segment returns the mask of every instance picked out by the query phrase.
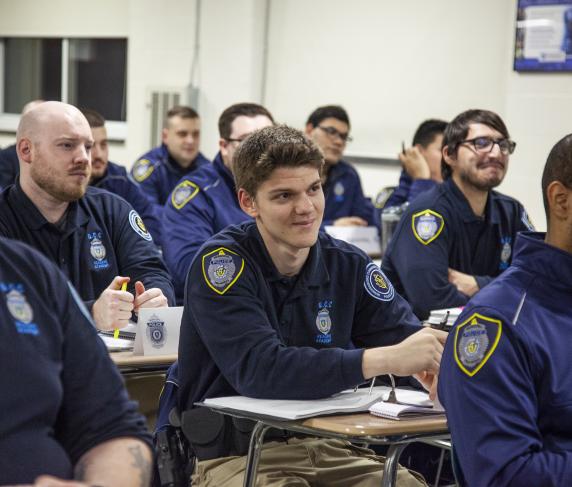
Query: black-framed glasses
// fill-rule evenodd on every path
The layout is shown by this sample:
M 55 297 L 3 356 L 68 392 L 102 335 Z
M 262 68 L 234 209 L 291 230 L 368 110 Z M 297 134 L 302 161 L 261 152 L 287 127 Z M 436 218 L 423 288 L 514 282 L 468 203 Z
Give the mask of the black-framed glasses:
M 318 125 L 317 127 L 323 131 L 329 136 L 333 138 L 338 137 L 345 143 L 347 143 L 352 142 L 353 138 L 347 133 L 343 133 L 337 130 L 336 128 L 328 126 L 322 126 Z
M 250 134 L 249 134 L 241 139 L 229 138 L 224 139 L 228 142 L 235 142 L 239 144 L 243 142 Z
M 509 139 L 504 138 L 496 140 L 490 137 L 483 136 L 470 139 L 459 142 L 459 145 L 463 144 L 468 143 L 472 144 L 475 150 L 480 153 L 488 153 L 492 151 L 495 144 L 499 146 L 500 152 L 504 155 L 508 155 L 513 153 L 517 143 Z

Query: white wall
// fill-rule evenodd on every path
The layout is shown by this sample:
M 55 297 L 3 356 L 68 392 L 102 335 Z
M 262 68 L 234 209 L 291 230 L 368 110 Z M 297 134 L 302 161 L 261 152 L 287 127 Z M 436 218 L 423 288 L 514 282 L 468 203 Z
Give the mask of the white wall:
M 512 61 L 516 0 L 403 0 L 399 2 L 384 0 L 270 0 L 267 83 L 263 86 L 263 40 L 266 0 L 202 0 L 200 54 L 196 81 L 200 89 L 199 107 L 203 120 L 203 152 L 212 158 L 217 148 L 217 117 L 226 106 L 237 101 L 263 101 L 278 120 L 302 128 L 309 112 L 322 103 L 340 103 L 350 111 L 354 141 L 347 151 L 357 155 L 394 157 L 404 139 L 408 143 L 418 123 L 429 116 L 449 119 L 468 107 L 491 108 L 502 115 L 518 145 L 506 180 L 501 190 L 522 200 L 539 228 L 545 227 L 539 187 L 540 173 L 550 147 L 565 133 L 571 132 L 572 82 L 571 74 L 525 74 L 512 72 Z M 40 2 L 32 0 L 0 0 L 0 36 L 128 36 L 128 141 L 112 147 L 112 158 L 129 165 L 148 146 L 149 124 L 149 92 L 155 88 L 183 88 L 188 85 L 195 38 L 195 0 L 102 0 L 98 2 L 63 0 Z M 366 192 L 373 195 L 381 186 L 397 183 L 397 168 L 358 167 Z M 0 134 L 0 146 L 13 141 L 13 135 Z

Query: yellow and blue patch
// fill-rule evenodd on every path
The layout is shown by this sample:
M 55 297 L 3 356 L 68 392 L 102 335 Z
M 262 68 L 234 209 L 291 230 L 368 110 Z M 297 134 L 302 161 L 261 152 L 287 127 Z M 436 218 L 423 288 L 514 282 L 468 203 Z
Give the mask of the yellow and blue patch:
M 142 182 L 148 178 L 151 174 L 153 172 L 154 168 L 153 164 L 147 159 L 141 159 L 136 161 L 134 165 L 132 170 L 133 178 L 138 182 Z
M 394 298 L 395 292 L 392 284 L 382 271 L 373 263 L 371 262 L 367 265 L 364 286 L 365 290 L 374 298 L 381 301 L 390 301 Z
M 454 354 L 455 360 L 459 368 L 470 377 L 474 376 L 485 364 L 494 352 L 499 342 L 502 332 L 502 324 L 500 320 L 488 317 L 474 312 L 470 317 L 458 326 L 455 331 L 454 348 Z
M 412 227 L 413 233 L 417 240 L 424 245 L 427 245 L 436 239 L 441 233 L 444 227 L 445 220 L 442 215 L 430 209 L 426 209 L 412 215 Z
M 244 269 L 245 263 L 243 258 L 236 253 L 224 247 L 220 247 L 202 256 L 202 271 L 206 284 L 215 292 L 220 295 L 225 294 L 238 280 Z
M 199 191 L 199 187 L 193 182 L 188 180 L 184 180 L 176 186 L 171 195 L 171 201 L 174 207 L 178 210 L 182 209 L 185 205 L 197 195 Z

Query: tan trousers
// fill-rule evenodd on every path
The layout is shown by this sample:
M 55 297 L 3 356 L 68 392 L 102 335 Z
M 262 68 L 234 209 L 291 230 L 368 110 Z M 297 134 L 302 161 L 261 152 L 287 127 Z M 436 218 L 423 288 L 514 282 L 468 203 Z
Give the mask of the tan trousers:
M 383 474 L 384 457 L 376 456 L 372 450 L 355 446 L 345 441 L 334 439 L 311 439 L 292 439 L 285 443 L 269 443 L 264 445 L 257 471 L 257 486 L 288 487 L 308 486 L 318 487 L 380 487 Z M 192 478 L 192 487 L 242 487 L 244 478 L 246 457 L 228 457 L 198 462 Z M 401 487 L 416 487 L 427 486 L 421 475 L 398 466 L 397 485 Z

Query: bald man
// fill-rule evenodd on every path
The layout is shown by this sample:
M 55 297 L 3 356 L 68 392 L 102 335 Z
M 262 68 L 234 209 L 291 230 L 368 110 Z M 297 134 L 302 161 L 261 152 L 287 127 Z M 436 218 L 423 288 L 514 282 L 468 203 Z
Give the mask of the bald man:
M 88 186 L 91 172 L 91 151 L 93 140 L 90 127 L 83 114 L 73 106 L 58 102 L 45 102 L 23 115 L 17 131 L 17 151 L 20 167 L 20 179 L 0 195 L 0 235 L 25 242 L 43 253 L 63 271 L 74 285 L 90 311 L 98 328 L 107 330 L 126 326 L 133 312 L 143 307 L 162 307 L 174 302 L 173 287 L 159 252 L 139 215 L 125 200 L 109 192 Z M 129 283 L 126 291 L 121 291 L 122 283 Z

